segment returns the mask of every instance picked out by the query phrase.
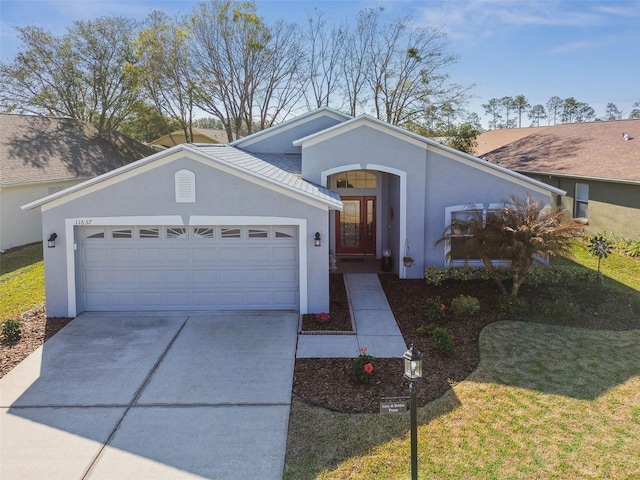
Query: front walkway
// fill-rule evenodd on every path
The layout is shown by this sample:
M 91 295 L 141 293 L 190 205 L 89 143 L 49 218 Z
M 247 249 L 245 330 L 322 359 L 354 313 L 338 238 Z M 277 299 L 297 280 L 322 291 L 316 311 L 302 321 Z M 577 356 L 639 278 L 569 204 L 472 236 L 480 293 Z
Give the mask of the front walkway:
M 368 354 L 381 358 L 401 358 L 407 347 L 388 303 L 377 274 L 365 274 L 345 273 L 347 291 L 356 328 L 356 335 L 298 335 L 297 358 L 350 358 L 358 356 L 360 348 L 366 348 Z

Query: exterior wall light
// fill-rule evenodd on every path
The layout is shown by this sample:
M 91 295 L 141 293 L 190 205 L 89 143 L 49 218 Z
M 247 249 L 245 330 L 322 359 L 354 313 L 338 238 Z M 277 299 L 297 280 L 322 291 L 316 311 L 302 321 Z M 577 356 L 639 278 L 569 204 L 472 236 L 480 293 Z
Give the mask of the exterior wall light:
M 321 236 L 319 232 L 316 232 L 315 235 L 314 242 L 314 246 L 316 247 L 320 247 L 321 245 Z
M 48 248 L 55 248 L 55 242 L 57 238 L 57 234 L 56 233 L 52 233 L 48 239 Z

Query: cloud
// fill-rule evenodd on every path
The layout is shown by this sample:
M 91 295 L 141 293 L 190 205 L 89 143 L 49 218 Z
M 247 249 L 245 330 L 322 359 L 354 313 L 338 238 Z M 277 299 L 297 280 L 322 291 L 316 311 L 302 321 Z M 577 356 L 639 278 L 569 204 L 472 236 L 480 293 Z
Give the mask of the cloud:
M 575 41 L 577 42 L 572 42 L 549 49 L 550 53 L 561 54 L 574 52 L 578 50 L 584 50 L 589 49 L 597 45 L 592 41 Z

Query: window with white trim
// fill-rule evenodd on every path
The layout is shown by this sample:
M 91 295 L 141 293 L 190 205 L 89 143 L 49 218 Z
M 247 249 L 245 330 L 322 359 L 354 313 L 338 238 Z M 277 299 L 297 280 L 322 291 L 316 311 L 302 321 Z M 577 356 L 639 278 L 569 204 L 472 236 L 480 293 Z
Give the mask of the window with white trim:
M 581 218 L 585 219 L 588 218 L 589 185 L 582 183 L 576 183 L 575 187 L 574 216 L 576 218 Z
M 362 170 L 354 170 L 340 173 L 336 175 L 336 188 L 345 188 L 368 189 L 373 189 L 377 188 L 377 175 L 374 173 Z
M 195 194 L 195 175 L 192 171 L 186 170 L 181 170 L 175 173 L 175 193 L 176 203 L 195 203 L 196 199 Z
M 452 266 L 484 266 L 479 257 L 473 258 L 473 252 L 469 252 L 467 244 L 471 234 L 460 226 L 456 221 L 463 222 L 478 217 L 482 218 L 483 225 L 486 224 L 487 216 L 494 212 L 498 211 L 504 205 L 500 204 L 489 204 L 488 208 L 481 203 L 471 203 L 471 204 L 451 206 L 445 208 L 445 222 L 447 233 L 451 233 L 451 240 L 445 243 L 445 261 Z M 506 264 L 506 261 L 501 261 L 496 259 L 494 265 Z

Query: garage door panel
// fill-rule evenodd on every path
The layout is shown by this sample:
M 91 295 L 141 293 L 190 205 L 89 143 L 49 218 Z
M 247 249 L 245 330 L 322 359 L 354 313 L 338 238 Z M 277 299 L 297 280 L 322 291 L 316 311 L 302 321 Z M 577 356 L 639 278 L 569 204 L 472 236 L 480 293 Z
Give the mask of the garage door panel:
M 137 250 L 138 258 L 139 265 L 157 264 L 162 261 L 163 255 L 163 248 L 138 248 Z
M 266 269 L 252 269 L 247 271 L 247 284 L 269 284 L 272 280 L 271 270 Z
M 276 283 L 284 283 L 292 285 L 297 285 L 298 277 L 298 271 L 294 269 L 273 269 L 272 274 L 273 272 L 273 281 Z
M 190 249 L 186 247 L 182 248 L 166 248 L 164 251 L 164 259 L 167 264 L 178 264 L 182 265 L 186 263 L 190 263 Z
M 209 263 L 213 263 L 217 262 L 218 258 L 218 249 L 214 247 L 207 248 L 192 248 L 192 258 L 194 262 L 202 263 L 203 262 Z
M 134 269 L 115 269 L 110 271 L 110 283 L 114 285 L 131 285 L 136 284 L 137 271 Z
M 297 262 L 297 248 L 289 247 L 274 247 L 272 251 L 273 251 L 273 260 L 276 262 Z
M 196 270 L 192 272 L 192 279 L 194 283 L 199 285 L 206 284 L 216 284 L 218 281 L 218 274 L 217 270 Z
M 136 261 L 136 248 L 118 246 L 114 244 L 114 245 L 110 247 L 109 263 L 114 264 L 121 264 L 134 265 Z
M 104 234 L 91 236 L 85 231 L 79 232 L 80 246 L 80 274 L 79 297 L 83 303 L 82 308 L 87 311 L 168 310 L 297 309 L 299 304 L 299 283 L 297 227 L 211 227 L 102 227 Z M 282 228 L 293 234 L 289 237 L 277 236 Z M 127 236 L 117 236 L 120 232 L 126 230 Z M 150 231 L 154 237 L 147 237 Z

